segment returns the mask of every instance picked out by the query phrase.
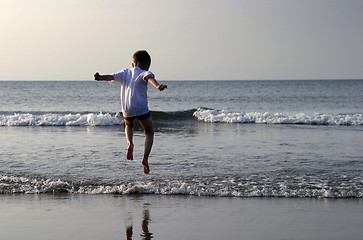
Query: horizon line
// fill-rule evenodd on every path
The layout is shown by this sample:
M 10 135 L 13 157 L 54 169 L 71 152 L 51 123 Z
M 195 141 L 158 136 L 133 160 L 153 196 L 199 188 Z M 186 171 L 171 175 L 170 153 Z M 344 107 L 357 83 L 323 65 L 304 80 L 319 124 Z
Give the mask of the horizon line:
M 345 80 L 363 80 L 363 78 L 315 78 L 301 79 L 295 78 L 297 79 L 290 79 L 287 78 L 283 79 L 229 79 L 219 80 L 215 79 L 211 80 L 206 79 L 200 80 L 202 79 L 196 80 L 198 79 L 186 79 L 182 80 L 180 79 L 176 79 L 162 80 L 158 79 L 158 81 L 324 81 Z M 39 82 L 62 81 L 66 82 L 66 81 L 70 82 L 70 81 L 74 82 L 79 81 L 79 82 L 96 81 L 96 80 L 87 79 L 85 80 L 34 80 L 18 80 L 20 79 L 12 80 L 4 80 L 0 79 L 0 82 L 9 82 L 14 81 L 23 82 L 27 81 L 28 82 Z

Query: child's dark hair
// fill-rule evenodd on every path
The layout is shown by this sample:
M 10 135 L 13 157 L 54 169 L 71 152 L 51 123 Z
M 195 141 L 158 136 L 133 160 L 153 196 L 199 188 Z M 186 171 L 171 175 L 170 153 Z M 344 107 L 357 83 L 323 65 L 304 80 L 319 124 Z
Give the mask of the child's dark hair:
M 135 52 L 133 56 L 133 61 L 135 64 L 137 66 L 141 68 L 149 68 L 151 63 L 151 58 L 147 51 L 143 50 L 138 50 L 140 51 Z

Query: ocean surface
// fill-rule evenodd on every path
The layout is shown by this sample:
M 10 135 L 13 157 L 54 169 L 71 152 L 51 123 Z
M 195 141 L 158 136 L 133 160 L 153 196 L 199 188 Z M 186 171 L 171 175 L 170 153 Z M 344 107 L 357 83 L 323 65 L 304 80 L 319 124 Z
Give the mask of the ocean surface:
M 119 84 L 93 81 L 23 81 L 0 81 L 0 194 L 26 193 L 49 194 L 58 193 L 81 194 L 132 194 L 187 195 L 222 197 L 226 196 L 245 197 L 363 198 L 363 80 L 306 80 L 286 81 L 167 81 L 168 89 L 160 92 L 148 86 L 149 106 L 155 127 L 155 141 L 149 160 L 151 171 L 149 175 L 143 174 L 140 161 L 142 157 L 144 136 L 140 126 L 136 127 L 134 139 L 135 146 L 133 162 L 126 160 L 126 142 L 124 134 L 124 124 L 120 110 Z

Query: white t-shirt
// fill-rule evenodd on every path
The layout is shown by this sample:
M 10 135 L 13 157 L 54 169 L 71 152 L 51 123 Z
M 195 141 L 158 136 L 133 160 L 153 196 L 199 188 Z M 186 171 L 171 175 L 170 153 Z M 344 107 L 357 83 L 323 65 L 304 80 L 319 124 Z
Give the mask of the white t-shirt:
M 133 117 L 145 114 L 149 112 L 147 98 L 147 82 L 145 78 L 148 76 L 150 76 L 154 78 L 154 74 L 152 72 L 143 70 L 139 67 L 135 67 L 130 69 L 124 69 L 118 73 L 114 73 L 113 76 L 115 80 L 121 83 L 121 101 L 123 116 L 126 117 Z

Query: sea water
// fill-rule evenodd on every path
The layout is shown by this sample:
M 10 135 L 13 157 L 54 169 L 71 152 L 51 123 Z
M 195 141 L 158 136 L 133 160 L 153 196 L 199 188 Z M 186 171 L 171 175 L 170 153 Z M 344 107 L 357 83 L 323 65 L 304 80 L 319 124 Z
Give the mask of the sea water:
M 91 81 L 26 81 L 0 81 L 0 194 L 24 193 L 115 194 L 150 194 L 211 196 L 264 197 L 363 198 L 363 80 L 330 80 L 286 81 L 167 81 L 168 89 L 161 92 L 149 87 L 149 107 L 155 127 L 155 142 L 149 159 L 151 171 L 149 175 L 143 175 L 141 162 L 144 136 L 141 126 L 136 125 L 134 140 L 135 148 L 133 161 L 126 160 L 126 142 L 124 134 L 124 124 L 120 110 L 120 84 Z

